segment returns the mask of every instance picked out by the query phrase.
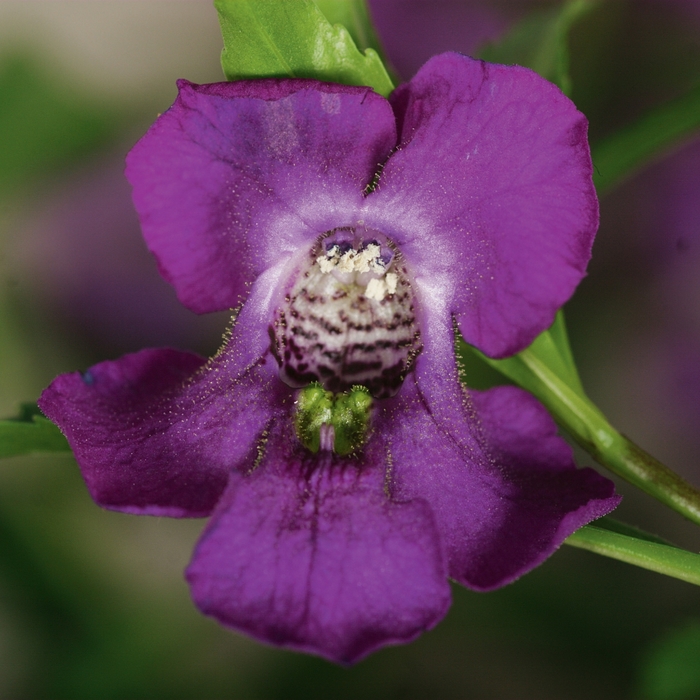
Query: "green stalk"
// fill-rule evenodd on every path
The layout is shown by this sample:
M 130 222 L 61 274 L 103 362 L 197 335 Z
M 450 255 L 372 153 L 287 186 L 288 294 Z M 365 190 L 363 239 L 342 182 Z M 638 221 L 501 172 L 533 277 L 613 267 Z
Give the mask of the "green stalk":
M 617 475 L 631 483 L 695 523 L 700 525 L 700 491 L 613 428 L 601 411 L 592 403 L 583 389 L 570 348 L 563 314 L 560 310 L 550 329 L 541 334 L 528 348 L 514 356 L 500 360 L 494 360 L 471 348 L 480 358 L 513 381 L 539 398 L 562 427 L 601 464 Z M 470 347 L 460 340 L 459 353 L 466 353 Z
M 540 381 L 544 391 L 536 393 L 554 415 L 558 422 L 571 434 L 574 439 L 598 461 L 615 473 L 694 522 L 700 525 L 700 491 L 613 428 L 604 416 L 585 394 L 574 391 L 558 377 L 529 348 L 518 354 L 524 364 Z
M 657 542 L 640 539 L 631 536 L 608 530 L 597 525 L 587 525 L 571 535 L 564 543 L 628 563 L 700 586 L 700 555 L 695 553 Z

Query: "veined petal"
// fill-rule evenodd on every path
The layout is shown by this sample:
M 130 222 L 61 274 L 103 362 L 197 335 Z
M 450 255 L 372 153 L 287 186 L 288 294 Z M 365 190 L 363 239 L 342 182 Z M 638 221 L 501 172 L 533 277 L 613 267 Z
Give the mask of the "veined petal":
M 197 546 L 187 574 L 197 606 L 223 623 L 267 642 L 319 654 L 337 662 L 350 663 L 387 644 L 409 641 L 441 620 L 451 602 L 444 561 L 432 511 L 421 498 L 408 503 L 389 499 L 383 488 L 388 465 L 381 438 L 370 442 L 361 458 L 313 455 L 299 446 L 288 421 L 276 425 L 270 432 L 263 460 L 251 473 L 234 473 L 208 528 Z
M 311 244 L 319 234 L 334 227 L 355 223 L 363 191 L 396 143 L 395 119 L 388 102 L 368 88 L 344 86 L 308 80 L 261 80 L 199 85 L 179 80 L 179 95 L 173 106 L 158 119 L 128 156 L 126 174 L 134 189 L 133 196 L 148 247 L 156 256 L 163 276 L 175 286 L 180 301 L 198 313 L 237 307 L 247 296 L 249 284 L 264 270 Z
M 614 484 L 591 468 L 576 469 L 571 448 L 557 433 L 556 424 L 543 406 L 530 394 L 516 387 L 501 387 L 484 392 L 469 391 L 481 432 L 481 438 L 493 463 L 498 466 L 503 483 L 499 488 L 500 503 L 506 512 L 502 529 L 498 530 L 481 546 L 478 564 L 474 565 L 473 558 L 465 552 L 462 558 L 462 580 L 469 586 L 480 589 L 489 589 L 513 579 L 538 565 L 557 549 L 570 534 L 592 521 L 609 513 L 619 504 L 621 497 L 614 492 Z
M 471 409 L 471 422 L 464 421 L 465 435 L 458 441 L 443 432 L 431 415 L 430 406 L 410 378 L 406 382 L 393 418 L 402 415 L 401 427 L 394 436 L 390 449 L 396 467 L 391 492 L 395 498 L 424 498 L 433 508 L 448 556 L 449 576 L 476 590 L 490 590 L 507 584 L 541 563 L 575 530 L 613 510 L 621 499 L 614 494 L 614 485 L 591 469 L 576 469 L 569 446 L 556 435 L 556 427 L 542 406 L 526 392 L 513 387 L 502 387 L 486 392 L 471 392 L 465 399 L 464 414 Z M 465 441 L 472 442 L 471 449 L 465 449 Z
M 526 68 L 483 63 L 458 54 L 444 54 L 431 59 L 410 82 L 399 87 L 391 96 L 399 124 L 399 148 L 384 167 L 378 189 L 368 197 L 369 220 L 394 238 L 419 275 L 440 277 L 448 281 L 443 290 L 465 339 L 492 357 L 503 357 L 521 350 L 553 322 L 556 311 L 570 296 L 584 274 L 598 222 L 598 205 L 593 185 L 586 119 L 557 88 Z
M 145 350 L 94 366 L 83 374 L 76 372 L 58 376 L 40 397 L 39 405 L 43 412 L 61 428 L 70 443 L 93 499 L 103 507 L 131 513 L 183 517 L 202 517 L 211 513 L 227 483 L 229 473 L 253 453 L 272 417 L 289 410 L 291 391 L 279 381 L 276 363 L 269 352 L 266 327 L 260 325 L 269 291 L 260 283 L 238 319 L 233 335 L 219 355 L 208 361 L 194 354 L 167 349 Z
M 541 404 L 525 391 L 514 387 L 500 387 L 485 392 L 467 391 L 458 383 L 450 325 L 431 313 L 428 325 L 423 323 L 425 348 L 416 365 L 416 371 L 407 377 L 401 391 L 376 424 L 376 431 L 386 431 L 394 469 L 389 491 L 397 499 L 425 498 L 433 510 L 448 557 L 449 576 L 476 590 L 490 590 L 511 582 L 549 557 L 568 535 L 589 522 L 612 511 L 620 503 L 612 482 L 590 469 L 576 469 L 570 447 L 558 435 L 555 423 Z

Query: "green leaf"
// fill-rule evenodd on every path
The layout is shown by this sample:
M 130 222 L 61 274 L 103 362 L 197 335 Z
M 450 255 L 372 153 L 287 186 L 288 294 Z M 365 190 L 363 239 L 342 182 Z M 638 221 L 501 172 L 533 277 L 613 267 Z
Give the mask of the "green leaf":
M 576 393 L 583 395 L 583 390 L 571 349 L 564 319 L 564 313 L 560 308 L 551 327 L 535 339 L 530 347 L 522 353 L 508 357 L 503 360 L 494 360 L 473 348 L 474 353 L 485 362 L 528 391 L 539 396 L 544 390 L 543 382 L 527 363 L 525 353 L 529 352 L 541 361 L 559 377 Z M 464 341 L 460 342 L 465 345 Z
M 42 416 L 36 406 L 29 404 L 24 404 L 21 409 L 20 416 L 16 419 L 0 421 L 0 458 L 22 455 L 37 452 L 71 452 L 70 448 L 65 438 L 57 427 L 50 421 Z
M 571 0 L 558 7 L 532 13 L 514 27 L 500 42 L 486 46 L 480 53 L 481 58 L 494 63 L 515 64 L 531 68 L 543 77 L 559 86 L 565 94 L 570 94 L 571 86 L 569 71 L 568 33 L 572 26 L 597 3 L 591 0 Z
M 332 25 L 312 0 L 264 0 L 215 0 L 223 37 L 222 67 L 228 80 L 254 79 L 266 77 L 297 78 L 310 78 L 352 85 L 367 85 L 386 97 L 393 89 L 393 85 L 377 52 L 368 47 L 363 54 L 358 50 L 347 29 L 341 25 Z
M 605 194 L 626 178 L 700 129 L 700 84 L 683 96 L 648 113 L 635 123 L 607 138 L 592 149 L 592 156 L 594 167 L 594 180 L 599 197 Z
M 700 620 L 689 620 L 682 625 L 667 632 L 653 643 L 646 656 L 640 678 L 640 696 L 649 700 L 693 700 L 700 697 L 700 626 Z
M 561 309 L 557 314 L 553 325 L 539 336 L 525 352 L 529 351 L 538 358 L 559 377 L 565 380 L 568 386 L 578 393 L 583 394 L 583 390 L 571 350 L 566 329 L 563 311 Z M 525 360 L 523 353 L 500 360 L 494 360 L 487 357 L 478 351 L 474 350 L 481 359 L 516 383 L 537 395 L 543 391 L 543 382 L 530 368 Z
M 592 525 L 585 526 L 570 536 L 564 543 L 587 550 L 700 586 L 700 555 L 673 546 L 612 531 L 600 526 L 597 521 Z
M 341 24 L 346 28 L 355 44 L 362 51 L 371 48 L 381 56 L 383 52 L 377 35 L 371 20 L 366 1 L 362 0 L 313 0 L 331 25 Z

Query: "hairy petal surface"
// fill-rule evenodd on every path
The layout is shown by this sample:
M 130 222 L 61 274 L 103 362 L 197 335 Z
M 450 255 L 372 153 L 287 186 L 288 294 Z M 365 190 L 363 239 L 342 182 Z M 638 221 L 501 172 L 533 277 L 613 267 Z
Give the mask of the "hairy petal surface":
M 194 354 L 167 349 L 145 350 L 96 365 L 83 374 L 77 372 L 61 375 L 43 392 L 38 403 L 43 412 L 61 428 L 73 450 L 92 497 L 100 506 L 129 513 L 186 517 L 209 516 L 226 486 L 229 472 L 255 452 L 257 442 L 271 418 L 289 410 L 291 391 L 278 380 L 277 367 L 268 350 L 266 327 L 261 325 L 260 315 L 265 315 L 266 279 L 262 278 L 245 309 L 241 312 L 232 338 L 219 355 L 208 361 Z
M 384 412 L 375 429 L 390 433 L 389 448 L 394 468 L 389 490 L 395 499 L 424 498 L 432 507 L 448 557 L 449 576 L 476 590 L 490 590 L 509 583 L 541 563 L 556 550 L 567 536 L 587 523 L 612 511 L 621 499 L 614 494 L 614 484 L 591 469 L 576 469 L 571 449 L 557 434 L 557 428 L 544 407 L 532 396 L 516 387 L 499 387 L 486 392 L 465 391 L 459 383 L 451 346 L 452 329 L 431 314 L 431 324 L 423 326 L 425 347 L 413 374 L 409 374 L 399 395 Z
M 350 663 L 383 645 L 409 641 L 437 623 L 445 614 L 451 600 L 447 574 L 433 514 L 425 501 L 399 502 L 388 498 L 383 488 L 388 466 L 381 438 L 370 441 L 361 457 L 343 459 L 329 455 L 313 456 L 300 447 L 287 421 L 271 430 L 263 460 L 251 473 L 234 473 L 212 519 L 198 545 L 187 573 L 197 607 L 221 622 L 267 642 L 319 654 L 337 662 Z
M 508 511 L 509 532 L 498 533 L 491 543 L 492 559 L 486 551 L 478 568 L 468 579 L 469 585 L 490 589 L 492 581 L 511 574 L 511 560 L 519 562 L 525 571 L 545 560 L 570 534 L 592 521 L 609 513 L 619 504 L 621 497 L 614 493 L 614 484 L 591 468 L 576 469 L 571 448 L 557 433 L 556 424 L 543 406 L 529 393 L 515 387 L 501 387 L 485 392 L 470 391 L 477 418 L 492 461 L 510 483 L 508 488 L 500 491 L 502 499 L 512 501 Z M 524 539 L 512 534 L 529 530 L 529 537 Z
M 584 274 L 598 220 L 598 205 L 592 181 L 586 119 L 559 89 L 526 68 L 489 64 L 449 52 L 431 59 L 410 82 L 399 87 L 391 97 L 399 124 L 399 148 L 384 167 L 378 189 L 368 197 L 369 220 L 394 238 L 419 275 L 443 277 L 447 283 L 443 289 L 465 339 L 492 357 L 503 357 L 521 350 L 553 322 L 555 312 L 569 297 Z
M 156 122 L 128 155 L 126 175 L 133 187 L 133 197 L 148 247 L 156 255 L 162 275 L 175 286 L 180 301 L 197 313 L 237 307 L 247 296 L 248 287 L 260 272 L 311 243 L 320 234 L 335 226 L 353 224 L 363 191 L 396 142 L 396 123 L 388 102 L 368 88 L 344 86 L 308 80 L 265 80 L 199 85 L 180 80 L 178 100 Z

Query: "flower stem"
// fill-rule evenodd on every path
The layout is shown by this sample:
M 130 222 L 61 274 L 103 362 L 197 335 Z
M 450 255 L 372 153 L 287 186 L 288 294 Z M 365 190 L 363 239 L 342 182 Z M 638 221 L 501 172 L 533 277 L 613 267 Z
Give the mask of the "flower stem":
M 584 391 L 570 350 L 563 314 L 560 310 L 552 327 L 536 338 L 532 345 L 516 355 L 500 360 L 490 359 L 475 349 L 476 354 L 490 365 L 539 398 L 562 427 L 601 464 L 617 475 L 631 483 L 695 523 L 700 525 L 700 491 L 613 428 L 601 411 L 593 404 Z
M 691 583 L 700 586 L 700 555 L 673 546 L 634 537 L 605 529 L 597 525 L 585 526 L 570 536 L 564 543 L 587 550 Z
M 700 524 L 700 491 L 613 428 L 604 416 L 585 394 L 573 390 L 563 382 L 528 348 L 520 354 L 522 361 L 541 381 L 546 392 L 537 395 L 554 414 L 557 420 L 583 448 L 587 450 L 595 459 L 614 473 L 628 481 L 697 524 Z

